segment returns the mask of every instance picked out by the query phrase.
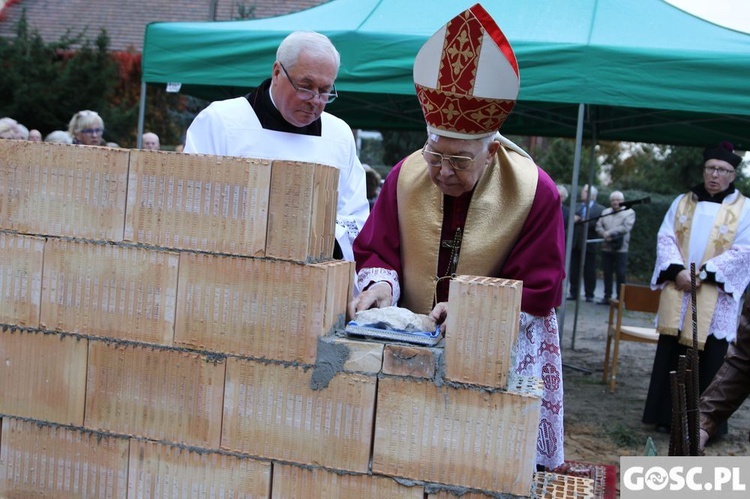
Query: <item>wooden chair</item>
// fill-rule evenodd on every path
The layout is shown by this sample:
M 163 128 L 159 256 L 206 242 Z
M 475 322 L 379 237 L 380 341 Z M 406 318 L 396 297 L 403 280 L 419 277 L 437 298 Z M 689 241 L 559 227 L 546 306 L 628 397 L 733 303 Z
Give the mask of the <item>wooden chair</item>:
M 644 327 L 626 324 L 628 318 L 623 316 L 626 310 L 657 314 L 661 290 L 651 290 L 648 286 L 621 284 L 619 299 L 611 299 L 610 304 L 606 350 L 603 369 L 603 383 L 608 384 L 610 393 L 614 393 L 616 380 L 620 342 L 625 341 L 648 343 L 658 343 L 659 336 L 654 327 Z M 610 367 L 610 347 L 614 340 L 614 346 Z

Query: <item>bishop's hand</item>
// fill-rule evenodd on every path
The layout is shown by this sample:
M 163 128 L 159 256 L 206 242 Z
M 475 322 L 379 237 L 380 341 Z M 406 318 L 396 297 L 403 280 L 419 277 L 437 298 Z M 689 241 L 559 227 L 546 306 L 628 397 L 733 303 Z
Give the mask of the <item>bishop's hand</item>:
M 435 306 L 431 312 L 430 311 L 429 317 L 434 320 L 438 324 L 440 324 L 441 333 L 445 334 L 446 328 L 446 322 L 448 310 L 448 302 L 438 302 Z
M 353 319 L 357 312 L 373 308 L 380 308 L 387 307 L 392 305 L 392 290 L 390 284 L 386 282 L 379 282 L 373 284 L 351 301 L 348 307 L 349 318 Z

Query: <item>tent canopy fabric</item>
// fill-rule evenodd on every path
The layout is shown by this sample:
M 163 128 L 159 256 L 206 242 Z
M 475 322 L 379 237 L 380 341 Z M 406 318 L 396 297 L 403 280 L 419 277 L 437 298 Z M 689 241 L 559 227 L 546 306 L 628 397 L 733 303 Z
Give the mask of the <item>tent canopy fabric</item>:
M 750 94 L 747 90 L 750 71 L 750 35 L 712 24 L 682 11 L 661 0 L 630 0 L 623 2 L 593 0 L 524 0 L 484 0 L 483 6 L 492 15 L 513 46 L 521 72 L 521 88 L 518 104 L 501 131 L 508 134 L 575 137 L 579 104 L 587 104 L 586 133 L 595 125 L 597 140 L 619 140 L 699 146 L 730 139 L 738 149 L 750 150 Z M 242 95 L 269 76 L 279 42 L 294 30 L 314 30 L 328 35 L 341 53 L 341 69 L 335 85 L 341 97 L 326 109 L 347 121 L 355 129 L 424 129 L 424 123 L 413 86 L 412 63 L 422 43 L 453 16 L 477 2 L 473 0 L 334 0 L 319 6 L 284 16 L 257 20 L 191 23 L 153 23 L 146 27 L 143 54 L 143 82 L 150 84 L 182 83 L 182 92 L 211 100 Z

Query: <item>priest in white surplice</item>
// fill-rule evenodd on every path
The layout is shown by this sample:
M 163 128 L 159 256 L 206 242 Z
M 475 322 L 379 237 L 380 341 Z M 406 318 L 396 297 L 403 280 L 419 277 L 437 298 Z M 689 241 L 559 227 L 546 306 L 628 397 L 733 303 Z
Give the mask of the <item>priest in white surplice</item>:
M 212 103 L 198 115 L 188 129 L 184 152 L 309 162 L 332 166 L 340 169 L 336 226 L 336 250 L 333 256 L 353 261 L 352 244 L 370 213 L 366 194 L 365 172 L 358 158 L 353 133 L 344 121 L 324 111 L 325 106 L 337 97 L 334 82 L 339 70 L 340 55 L 327 37 L 316 32 L 294 32 L 285 38 L 279 46 L 271 77 L 246 96 Z
M 704 151 L 703 182 L 674 200 L 662 223 L 657 240 L 657 259 L 651 283 L 653 288 L 661 288 L 657 329 L 660 334 L 643 419 L 644 423 L 656 425 L 657 431 L 668 432 L 671 426 L 672 410 L 669 371 L 676 370 L 678 357 L 692 342 L 692 317 L 690 264 L 694 262 L 696 269 L 697 338 L 699 351 L 699 388 L 702 393 L 721 366 L 729 344 L 735 340 L 742 295 L 750 281 L 750 202 L 735 188 L 734 179 L 742 158 L 733 152 L 733 146 L 726 141 Z M 727 432 L 725 421 L 716 432 L 720 435 Z

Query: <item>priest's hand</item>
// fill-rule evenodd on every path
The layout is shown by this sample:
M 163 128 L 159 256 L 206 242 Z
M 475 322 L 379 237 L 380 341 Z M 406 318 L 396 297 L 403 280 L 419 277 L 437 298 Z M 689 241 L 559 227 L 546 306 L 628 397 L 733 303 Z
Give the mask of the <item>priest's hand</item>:
M 440 324 L 441 333 L 445 334 L 446 328 L 446 322 L 448 310 L 448 302 L 438 302 L 428 316 L 434 320 L 435 320 L 436 324 Z
M 703 429 L 700 429 L 700 442 L 699 449 L 701 453 L 702 454 L 709 437 L 708 433 Z
M 691 281 L 690 271 L 686 269 L 681 270 L 675 278 L 675 288 L 680 291 L 686 292 L 690 292 L 692 290 Z M 696 288 L 701 286 L 701 279 L 696 276 Z
M 386 282 L 379 282 L 372 285 L 351 301 L 348 308 L 349 318 L 353 319 L 357 312 L 373 308 L 383 308 L 392 305 L 392 290 L 390 284 Z

